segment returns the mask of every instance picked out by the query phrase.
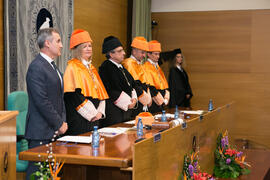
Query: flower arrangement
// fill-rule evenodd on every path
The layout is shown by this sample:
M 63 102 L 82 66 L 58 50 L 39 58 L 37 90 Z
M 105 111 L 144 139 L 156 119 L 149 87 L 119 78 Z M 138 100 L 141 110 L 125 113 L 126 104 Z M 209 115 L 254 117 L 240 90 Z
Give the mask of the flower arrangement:
M 62 163 L 56 161 L 56 157 L 54 160 L 55 160 L 54 162 L 56 163 L 52 164 L 49 164 L 50 170 L 50 174 L 53 180 L 61 179 L 58 177 L 57 176 L 61 169 L 64 164 L 64 162 Z
M 215 160 L 214 175 L 215 177 L 226 178 L 235 178 L 239 176 L 245 174 L 247 174 L 251 171 L 246 166 L 250 167 L 250 165 L 249 164 L 245 162 L 245 155 L 243 155 L 243 152 L 237 150 L 229 144 L 228 136 L 228 132 L 226 130 L 224 134 L 220 133 L 217 139 L 217 146 L 215 152 Z
M 200 166 L 198 164 L 198 152 L 194 152 L 190 154 L 192 155 L 185 155 L 184 158 L 184 162 L 183 167 L 182 174 L 179 178 L 179 180 L 214 180 L 214 179 L 211 174 L 205 173 L 201 173 L 200 170 Z
M 40 179 L 47 180 L 51 177 L 50 175 L 50 171 L 48 167 L 49 166 L 48 163 L 44 162 L 40 163 L 42 162 L 37 162 L 39 163 L 35 163 L 35 165 L 39 166 L 39 170 L 35 172 L 32 174 L 31 175 L 30 179 L 33 180 L 37 179 L 35 178 Z
M 36 165 L 39 166 L 38 170 L 32 174 L 31 175 L 30 179 L 33 180 L 37 179 L 46 180 L 60 180 L 60 177 L 57 177 L 57 176 L 64 164 L 64 162 L 58 162 L 57 163 L 56 158 L 53 154 L 53 150 L 52 143 L 50 143 L 45 145 L 48 149 L 47 154 L 48 154 L 47 159 L 43 162 L 37 162 Z M 52 139 L 52 142 L 54 142 L 57 135 L 57 132 L 56 132 Z M 39 159 L 41 156 L 39 153 L 38 155 Z M 42 141 L 40 144 L 42 145 Z
M 30 178 L 31 180 L 35 180 L 35 177 L 39 178 L 37 179 L 48 180 L 60 180 L 60 177 L 57 176 L 61 169 L 64 164 L 65 163 L 56 162 L 56 157 L 55 160 L 56 163 L 52 164 L 54 163 L 49 164 L 51 163 L 45 162 L 41 163 L 41 162 L 35 164 L 39 166 L 39 170 L 33 173 Z

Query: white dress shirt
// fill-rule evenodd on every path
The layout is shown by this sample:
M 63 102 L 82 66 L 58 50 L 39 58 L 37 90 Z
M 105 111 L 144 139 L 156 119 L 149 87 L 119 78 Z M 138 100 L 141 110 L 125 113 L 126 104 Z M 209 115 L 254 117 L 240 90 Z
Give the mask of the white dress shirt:
M 52 63 L 54 60 L 50 58 L 50 57 L 45 54 L 41 52 L 40 51 L 40 55 L 50 64 L 53 69 L 55 68 L 53 66 Z M 62 77 L 60 73 L 57 69 L 54 70 L 56 70 L 58 75 L 61 82 L 61 85 L 63 85 L 63 82 Z

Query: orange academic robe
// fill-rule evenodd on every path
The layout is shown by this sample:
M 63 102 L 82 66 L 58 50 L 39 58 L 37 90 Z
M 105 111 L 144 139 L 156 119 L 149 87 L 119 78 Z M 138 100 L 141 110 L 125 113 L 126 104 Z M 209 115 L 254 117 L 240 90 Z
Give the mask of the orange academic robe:
M 100 125 L 98 121 L 90 121 L 92 116 L 97 113 L 102 103 L 106 103 L 103 101 L 109 98 L 106 90 L 95 67 L 91 63 L 89 66 L 89 70 L 79 59 L 71 59 L 68 63 L 64 76 L 64 99 L 66 107 L 67 113 L 67 117 L 68 129 L 66 134 L 76 135 L 91 131 L 94 125 Z M 91 113 L 94 114 L 88 118 Z M 103 109 L 105 113 L 105 109 L 101 108 Z
M 146 73 L 145 72 L 146 78 L 146 82 L 149 86 L 150 88 L 151 96 L 154 97 L 159 93 L 164 97 L 166 93 L 166 90 L 168 90 L 168 83 L 164 74 L 161 68 L 157 65 L 157 67 L 156 67 L 151 63 L 148 61 L 146 61 L 143 65 L 144 68 Z M 149 109 L 150 112 L 153 113 L 160 112 L 162 109 L 162 107 L 158 105 L 153 101 L 152 105 Z

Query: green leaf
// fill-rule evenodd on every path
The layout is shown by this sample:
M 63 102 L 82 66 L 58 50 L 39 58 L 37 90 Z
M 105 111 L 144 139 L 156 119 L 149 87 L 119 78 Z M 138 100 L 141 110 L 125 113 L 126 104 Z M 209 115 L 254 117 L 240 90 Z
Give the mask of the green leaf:
M 246 175 L 250 173 L 250 170 L 246 168 L 242 169 L 241 173 L 244 175 Z
M 228 166 L 228 168 L 230 171 L 234 171 L 234 168 L 230 166 Z
M 236 178 L 241 174 L 239 172 L 235 171 L 232 172 L 232 177 L 235 178 Z

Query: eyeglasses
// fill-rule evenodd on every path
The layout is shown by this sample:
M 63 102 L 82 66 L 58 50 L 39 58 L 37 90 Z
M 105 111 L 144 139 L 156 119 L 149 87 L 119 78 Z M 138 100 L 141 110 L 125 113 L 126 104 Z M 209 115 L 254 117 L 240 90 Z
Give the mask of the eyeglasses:
M 121 50 L 114 50 L 113 53 L 120 53 L 124 51 L 124 49 L 119 49 Z

